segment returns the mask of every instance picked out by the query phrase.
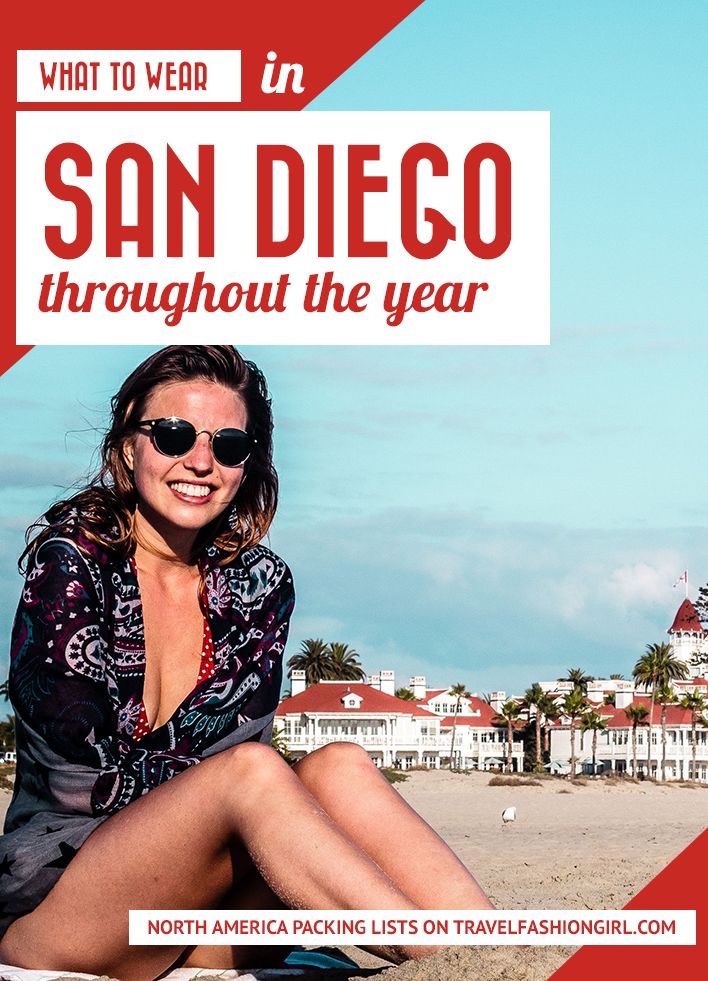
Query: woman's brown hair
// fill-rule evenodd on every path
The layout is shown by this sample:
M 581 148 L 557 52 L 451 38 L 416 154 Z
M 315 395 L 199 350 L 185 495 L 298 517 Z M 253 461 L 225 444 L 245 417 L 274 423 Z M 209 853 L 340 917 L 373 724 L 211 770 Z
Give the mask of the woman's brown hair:
M 137 500 L 133 475 L 125 460 L 123 451 L 126 440 L 135 433 L 149 397 L 156 388 L 164 384 L 206 379 L 239 393 L 246 407 L 249 433 L 256 438 L 255 448 L 246 465 L 244 477 L 234 502 L 221 516 L 201 531 L 195 543 L 195 556 L 205 546 L 215 543 L 225 554 L 226 563 L 265 537 L 276 511 L 278 495 L 278 479 L 272 461 L 272 410 L 265 377 L 255 364 L 243 359 L 233 346 L 199 346 L 173 345 L 154 353 L 131 373 L 111 401 L 112 419 L 101 446 L 101 466 L 86 488 L 73 496 L 54 504 L 27 532 L 27 546 L 20 562 L 31 556 L 44 539 L 64 529 L 79 529 L 89 540 L 124 558 L 135 548 L 134 516 Z

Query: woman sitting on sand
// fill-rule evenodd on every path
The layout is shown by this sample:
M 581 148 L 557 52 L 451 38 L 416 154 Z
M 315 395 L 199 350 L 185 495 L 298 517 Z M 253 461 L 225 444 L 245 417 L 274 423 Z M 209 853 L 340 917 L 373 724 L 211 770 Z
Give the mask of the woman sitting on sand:
M 174 965 L 225 968 L 245 965 L 253 948 L 128 946 L 129 908 L 300 908 L 355 909 L 478 908 L 490 905 L 474 879 L 442 841 L 391 788 L 358 745 L 340 743 L 324 747 L 291 768 L 270 748 L 272 721 L 280 691 L 283 652 L 294 596 L 290 571 L 261 543 L 276 511 L 277 479 L 272 463 L 272 417 L 264 375 L 231 347 L 174 346 L 152 355 L 129 376 L 112 402 L 112 424 L 103 442 L 101 471 L 84 491 L 50 508 L 26 550 L 28 573 L 13 631 L 10 692 L 17 719 L 17 780 L 0 847 L 0 960 L 22 967 L 108 974 L 126 981 L 155 978 Z M 401 946 L 376 951 L 393 960 L 422 957 L 432 949 Z

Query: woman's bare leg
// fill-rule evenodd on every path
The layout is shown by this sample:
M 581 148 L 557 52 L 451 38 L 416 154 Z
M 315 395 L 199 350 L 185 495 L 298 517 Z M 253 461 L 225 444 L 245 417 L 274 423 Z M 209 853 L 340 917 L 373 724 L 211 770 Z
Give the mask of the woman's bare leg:
M 378 771 L 363 748 L 353 743 L 333 743 L 308 755 L 294 767 L 299 778 L 331 818 L 389 877 L 419 908 L 440 909 L 484 909 L 493 906 L 470 872 L 431 827 L 411 808 Z
M 106 821 L 86 841 L 51 892 L 35 911 L 13 923 L 0 944 L 0 957 L 18 966 L 112 974 L 126 981 L 152 979 L 168 968 L 182 952 L 178 947 L 129 947 L 127 911 L 132 908 L 216 908 L 250 867 L 239 845 L 243 846 L 266 883 L 287 906 L 297 908 L 352 908 L 415 909 L 413 901 L 326 815 L 295 774 L 267 747 L 251 742 L 221 753 L 151 792 Z M 402 947 L 390 952 L 393 959 L 424 956 L 427 949 Z
M 345 834 L 370 856 L 397 886 L 421 908 L 440 909 L 485 909 L 492 905 L 472 875 L 436 833 L 400 796 L 377 770 L 364 750 L 354 743 L 333 743 L 308 755 L 293 768 L 307 789 Z M 245 963 L 254 964 L 253 960 L 244 961 L 244 948 L 233 948 L 234 963 L 228 960 L 227 948 L 203 945 L 192 949 L 184 963 L 189 966 L 210 967 L 241 966 Z M 240 893 L 233 908 L 278 908 L 279 901 L 262 885 L 249 896 Z
M 186 949 L 183 954 L 173 966 L 223 969 L 256 967 L 265 968 L 279 965 L 289 952 L 289 948 L 269 945 L 257 946 L 253 944 L 228 946 L 203 944 Z M 278 896 L 268 887 L 259 872 L 252 865 L 250 870 L 233 890 L 224 899 L 219 908 L 226 910 L 250 910 L 277 911 L 285 908 Z

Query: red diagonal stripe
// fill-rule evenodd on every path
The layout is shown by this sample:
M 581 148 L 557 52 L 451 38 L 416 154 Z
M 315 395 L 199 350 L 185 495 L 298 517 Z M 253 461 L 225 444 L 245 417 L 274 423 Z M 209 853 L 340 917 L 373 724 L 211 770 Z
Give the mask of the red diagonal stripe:
M 686 981 L 706 976 L 708 961 L 708 903 L 706 896 L 705 880 L 708 869 L 708 830 L 704 832 L 627 904 L 627 909 L 697 909 L 697 944 L 693 946 L 662 947 L 636 946 L 597 946 L 583 947 L 551 976 L 552 981 L 628 981 L 634 977 L 645 981 Z M 705 792 L 698 788 L 697 793 Z
M 119 5 L 102 5 L 86 0 L 76 0 L 69 7 L 58 3 L 29 3 L 13 6 L 12 20 L 6 27 L 0 62 L 0 81 L 5 97 L 2 112 L 5 133 L 14 135 L 16 76 L 15 49 L 185 49 L 242 49 L 242 102 L 231 108 L 284 110 L 298 109 L 309 103 L 424 0 L 358 0 L 354 3 L 334 3 L 330 0 L 308 0 L 307 4 L 284 0 L 267 0 L 261 4 L 224 2 L 217 11 L 214 4 L 203 5 L 127 0 Z M 5 313 L 0 331 L 0 375 L 32 348 L 15 345 L 15 288 L 10 271 L 14 265 L 14 232 L 7 231 L 3 251 Z M 304 65 L 304 94 L 265 95 L 259 87 L 268 51 L 276 51 L 280 60 Z M 0 162 L 5 214 L 13 213 L 11 190 L 14 185 L 14 153 L 7 149 Z

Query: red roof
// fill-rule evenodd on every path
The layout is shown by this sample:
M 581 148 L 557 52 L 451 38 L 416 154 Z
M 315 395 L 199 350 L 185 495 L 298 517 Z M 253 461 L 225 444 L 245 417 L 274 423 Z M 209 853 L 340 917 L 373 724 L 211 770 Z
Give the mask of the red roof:
M 449 691 L 449 689 L 427 689 L 424 701 L 428 702 L 433 699 L 438 697 L 440 695 Z
M 488 704 L 477 697 L 473 695 L 461 700 L 474 711 L 479 711 L 480 715 L 474 716 L 458 713 L 457 720 L 458 725 L 490 727 L 491 719 L 496 713 Z M 427 689 L 425 700 L 418 703 L 421 707 L 429 704 L 433 700 L 444 694 L 448 693 L 451 689 Z M 433 713 L 440 719 L 443 726 L 452 726 L 454 715 L 441 717 L 438 713 Z
M 623 708 L 617 708 L 611 705 L 594 705 L 592 709 L 608 720 L 609 728 L 632 728 L 632 722 L 628 718 Z M 668 704 L 666 722 L 668 726 L 691 725 L 691 712 L 687 709 L 683 709 L 677 704 Z M 649 726 L 649 715 L 651 707 L 651 699 L 649 695 L 639 696 L 634 695 L 633 705 L 642 704 L 647 710 L 647 714 L 639 725 L 641 729 Z M 655 702 L 651 726 L 660 726 L 661 722 L 662 704 Z M 551 723 L 552 727 L 569 728 L 569 723 L 554 719 Z M 576 724 L 576 729 L 580 728 L 581 719 L 577 719 Z M 702 679 L 690 679 L 695 682 Z
M 701 677 L 690 677 L 680 680 L 676 680 L 672 682 L 675 688 L 683 693 L 692 691 L 695 689 L 702 691 L 708 687 L 708 679 Z
M 479 711 L 480 714 L 474 716 L 458 714 L 457 719 L 457 726 L 490 727 L 493 725 L 492 720 L 496 713 L 494 709 L 487 703 L 473 696 L 468 699 L 470 707 L 473 711 Z M 450 728 L 453 724 L 454 715 L 441 717 L 441 725 Z
M 618 709 L 613 706 L 609 705 L 598 709 L 599 713 L 609 719 L 609 728 L 632 728 L 632 722 L 628 719 L 624 709 Z M 691 712 L 675 704 L 669 704 L 667 708 L 667 726 L 691 725 Z M 647 714 L 644 719 L 639 725 L 640 728 L 647 727 L 649 723 L 649 714 L 651 706 L 651 700 L 649 696 L 635 697 L 633 704 L 643 704 L 647 710 Z M 652 719 L 652 726 L 659 726 L 661 722 L 661 716 L 662 708 L 661 704 L 655 703 Z
M 668 633 L 674 633 L 682 631 L 697 632 L 701 633 L 705 632 L 697 612 L 691 601 L 687 597 L 682 603 L 677 612 L 672 626 L 669 628 Z
M 411 701 L 398 698 L 380 691 L 363 682 L 321 682 L 306 688 L 303 692 L 282 701 L 275 712 L 277 716 L 303 712 L 360 714 L 369 713 L 383 713 L 422 716 L 428 718 L 439 718 Z M 341 701 L 348 692 L 360 696 L 362 700 L 358 709 L 346 709 Z

